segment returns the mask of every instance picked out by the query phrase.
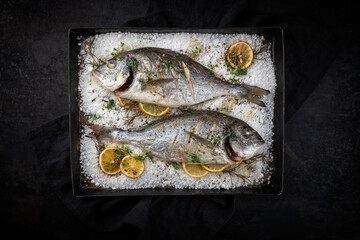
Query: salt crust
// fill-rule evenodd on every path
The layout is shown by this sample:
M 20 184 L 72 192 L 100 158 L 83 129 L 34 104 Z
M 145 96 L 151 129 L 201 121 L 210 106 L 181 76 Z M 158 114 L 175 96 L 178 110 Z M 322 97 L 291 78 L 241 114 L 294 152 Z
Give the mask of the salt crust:
M 241 163 L 232 173 L 227 172 L 211 173 L 202 178 L 192 178 L 185 174 L 181 167 L 177 169 L 171 164 L 158 160 L 145 160 L 146 170 L 138 179 L 132 179 L 125 176 L 110 176 L 102 172 L 98 164 L 98 158 L 99 154 L 92 139 L 86 137 L 91 131 L 86 125 L 81 133 L 80 148 L 80 162 L 83 176 L 96 186 L 111 189 L 133 189 L 165 187 L 200 189 L 228 189 L 245 186 L 269 183 L 270 179 L 269 174 L 271 170 L 268 163 L 273 160 L 272 155 L 264 161 L 255 161 L 250 164 Z M 102 59 L 110 59 L 113 51 L 126 51 L 143 47 L 154 47 L 165 48 L 190 55 L 196 47 L 202 50 L 194 59 L 206 67 L 215 66 L 212 70 L 216 75 L 229 81 L 234 76 L 226 66 L 224 58 L 224 54 L 229 46 L 238 41 L 247 41 L 254 50 L 260 47 L 263 37 L 258 35 L 236 34 L 215 34 L 175 33 L 169 34 L 116 32 L 93 36 L 93 54 Z M 257 86 L 268 90 L 272 93 L 265 97 L 266 109 L 241 100 L 237 103 L 233 97 L 224 97 L 191 107 L 191 109 L 219 111 L 245 121 L 261 135 L 266 143 L 261 153 L 270 153 L 273 141 L 274 94 L 276 85 L 274 68 L 269 49 L 262 53 L 258 54 L 249 68 L 247 75 L 236 77 L 242 83 Z M 79 75 L 80 111 L 89 116 L 89 124 L 96 124 L 117 127 L 125 130 L 130 129 L 138 129 L 157 119 L 152 117 L 143 115 L 136 117 L 132 123 L 127 125 L 125 120 L 139 112 L 135 111 L 128 111 L 121 107 L 113 93 L 103 88 L 96 82 L 90 78 L 90 74 L 94 67 L 90 64 L 93 60 L 86 50 L 87 46 L 84 40 L 78 37 L 81 48 L 79 59 L 80 70 Z M 115 101 L 115 107 L 111 109 L 104 108 L 111 99 Z M 179 114 L 179 110 L 173 109 L 166 115 Z M 135 153 L 141 153 L 141 149 L 131 146 Z M 240 176 L 245 176 L 246 180 Z

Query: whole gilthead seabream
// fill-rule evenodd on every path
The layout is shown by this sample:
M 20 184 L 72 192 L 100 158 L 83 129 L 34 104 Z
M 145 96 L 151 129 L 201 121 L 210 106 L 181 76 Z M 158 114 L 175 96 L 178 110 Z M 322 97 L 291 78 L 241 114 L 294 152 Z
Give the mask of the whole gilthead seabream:
M 261 106 L 266 106 L 259 98 L 263 95 L 267 95 L 270 92 L 258 87 L 241 84 L 231 84 L 220 79 L 210 70 L 187 56 L 170 50 L 158 48 L 141 48 L 120 53 L 102 65 L 93 70 L 92 75 L 95 79 L 98 79 L 103 86 L 111 91 L 115 91 L 119 97 L 141 102 L 176 108 L 184 106 L 189 106 L 213 99 L 222 96 L 233 96 L 245 98 L 252 102 Z
M 99 146 L 105 146 L 108 144 L 128 144 L 139 147 L 144 151 L 148 151 L 152 155 L 160 160 L 172 162 L 188 162 L 201 163 L 224 164 L 233 164 L 238 163 L 253 156 L 261 149 L 265 142 L 257 132 L 244 122 L 238 119 L 217 112 L 205 111 L 196 111 L 165 118 L 154 122 L 137 131 L 126 131 L 115 128 L 96 125 L 90 126 L 93 130 L 91 136 L 96 139 Z

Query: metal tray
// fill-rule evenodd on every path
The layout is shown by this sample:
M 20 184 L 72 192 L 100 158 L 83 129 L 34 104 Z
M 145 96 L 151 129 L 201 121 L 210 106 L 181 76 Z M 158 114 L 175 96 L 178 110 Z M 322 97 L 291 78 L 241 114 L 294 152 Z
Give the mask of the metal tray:
M 157 195 L 208 195 L 241 194 L 281 194 L 283 189 L 283 162 L 284 156 L 283 152 L 284 136 L 284 96 L 285 94 L 284 53 L 283 30 L 280 28 L 271 27 L 267 28 L 232 28 L 210 29 L 180 28 L 115 28 L 95 29 L 83 28 L 69 29 L 69 88 L 70 148 L 70 154 L 73 194 L 76 196 L 134 196 Z M 256 34 L 264 36 L 265 40 L 272 44 L 271 51 L 272 58 L 274 65 L 277 84 L 275 93 L 274 126 L 274 142 L 273 146 L 274 158 L 273 166 L 274 170 L 269 184 L 256 187 L 241 187 L 227 190 L 223 189 L 173 189 L 167 188 L 118 190 L 106 189 L 88 185 L 81 173 L 80 160 L 80 131 L 81 127 L 78 100 L 78 57 L 79 49 L 77 37 L 82 36 L 87 37 L 110 32 L 156 33 L 175 33 L 179 32 L 192 33 L 211 33 L 224 34 L 235 33 Z

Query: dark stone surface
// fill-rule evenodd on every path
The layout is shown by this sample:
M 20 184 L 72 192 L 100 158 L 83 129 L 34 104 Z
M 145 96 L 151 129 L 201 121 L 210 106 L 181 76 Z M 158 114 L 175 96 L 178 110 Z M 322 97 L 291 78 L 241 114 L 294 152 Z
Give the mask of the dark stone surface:
M 68 112 L 68 83 L 67 32 L 70 27 L 115 27 L 124 26 L 213 27 L 240 26 L 282 26 L 285 31 L 286 71 L 286 121 L 284 193 L 280 196 L 235 196 L 236 212 L 226 225 L 217 233 L 216 238 L 238 239 L 242 237 L 258 239 L 283 238 L 298 238 L 309 239 L 325 237 L 332 239 L 356 239 L 360 238 L 359 149 L 360 60 L 359 33 L 355 7 L 348 3 L 329 4 L 322 2 L 299 1 L 291 3 L 279 1 L 222 1 L 215 3 L 204 1 L 193 2 L 107 1 L 1 1 L 0 56 L 0 158 L 1 162 L 0 189 L 2 229 L 7 230 L 16 236 L 25 233 L 27 237 L 46 237 L 58 239 L 97 238 L 104 236 L 138 236 L 136 225 L 125 224 L 118 230 L 108 233 L 97 231 L 80 221 L 73 214 L 59 199 L 48 184 L 48 180 L 43 174 L 28 138 L 28 132 Z M 155 229 L 156 234 L 162 229 Z

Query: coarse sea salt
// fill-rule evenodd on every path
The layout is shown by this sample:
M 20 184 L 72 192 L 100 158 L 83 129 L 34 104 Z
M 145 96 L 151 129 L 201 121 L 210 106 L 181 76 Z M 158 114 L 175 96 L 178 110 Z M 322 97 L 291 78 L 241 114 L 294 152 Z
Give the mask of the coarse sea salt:
M 239 164 L 236 168 L 228 168 L 232 170 L 215 173 L 211 173 L 201 178 L 193 178 L 189 176 L 178 166 L 157 159 L 145 160 L 146 169 L 140 177 L 135 179 L 129 178 L 123 175 L 115 176 L 108 175 L 101 171 L 98 161 L 99 153 L 92 139 L 86 137 L 92 130 L 85 124 L 80 139 L 80 162 L 82 174 L 89 184 L 104 188 L 115 189 L 136 189 L 162 187 L 171 187 L 179 189 L 187 188 L 192 189 L 227 189 L 264 184 L 269 184 L 272 170 L 270 166 L 273 159 L 271 152 L 273 141 L 274 94 L 276 85 L 275 74 L 270 49 L 257 55 L 252 64 L 247 70 L 247 74 L 235 78 L 241 83 L 260 87 L 269 90 L 271 93 L 265 97 L 266 109 L 233 97 L 222 97 L 191 107 L 195 110 L 209 110 L 218 111 L 245 121 L 261 135 L 266 143 L 260 153 L 269 154 L 265 160 Z M 264 38 L 258 35 L 236 34 L 164 33 L 141 33 L 115 32 L 104 34 L 96 35 L 87 39 L 78 38 L 81 49 L 79 56 L 79 81 L 80 111 L 89 117 L 88 123 L 120 128 L 125 130 L 142 128 L 158 118 L 142 115 L 137 111 L 125 110 L 118 102 L 115 95 L 102 87 L 90 77 L 93 66 L 94 58 L 89 54 L 87 42 L 92 39 L 92 54 L 101 59 L 111 59 L 113 51 L 125 51 L 145 47 L 156 47 L 169 49 L 189 55 L 196 49 L 201 49 L 200 53 L 193 57 L 196 61 L 209 68 L 219 77 L 223 78 L 230 82 L 234 76 L 225 63 L 224 54 L 230 45 L 239 41 L 245 41 L 255 50 L 259 48 Z M 141 153 L 141 149 L 129 145 L 135 153 Z M 168 115 L 181 113 L 176 109 L 171 109 Z M 107 107 L 110 100 L 116 104 L 112 107 Z M 129 119 L 134 120 L 128 125 Z

